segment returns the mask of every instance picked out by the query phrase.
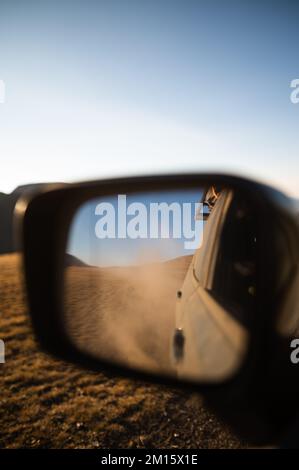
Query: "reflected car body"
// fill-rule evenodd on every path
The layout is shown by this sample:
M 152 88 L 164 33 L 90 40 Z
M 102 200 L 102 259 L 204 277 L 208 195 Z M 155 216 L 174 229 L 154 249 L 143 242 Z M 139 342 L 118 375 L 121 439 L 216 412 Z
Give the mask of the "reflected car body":
M 237 276 L 247 278 L 246 289 L 249 293 L 248 297 L 254 297 L 254 252 L 253 248 L 256 242 L 253 232 L 251 236 L 251 253 L 247 252 L 246 261 L 239 252 L 235 257 L 229 248 L 227 255 L 223 252 L 225 228 L 233 237 L 234 225 L 244 224 L 244 218 L 248 218 L 248 213 L 244 209 L 244 203 L 236 200 L 233 191 L 223 190 L 216 201 L 205 224 L 202 244 L 195 253 L 178 296 L 176 308 L 176 330 L 173 340 L 173 357 L 179 377 L 187 377 L 199 375 L 211 381 L 227 376 L 238 368 L 242 361 L 247 346 L 248 336 L 246 325 L 245 317 L 242 303 L 246 300 L 244 295 L 242 302 L 235 298 L 233 303 L 229 302 L 235 296 L 228 295 L 229 281 L 227 277 L 237 277 L 231 272 L 238 272 Z M 225 280 L 216 278 L 226 276 L 227 286 L 223 288 Z M 224 266 L 226 273 L 222 273 Z

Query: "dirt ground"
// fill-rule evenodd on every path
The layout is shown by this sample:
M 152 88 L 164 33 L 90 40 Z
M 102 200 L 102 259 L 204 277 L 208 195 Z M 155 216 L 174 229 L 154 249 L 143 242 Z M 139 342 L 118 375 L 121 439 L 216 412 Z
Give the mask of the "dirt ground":
M 0 338 L 5 341 L 6 355 L 6 364 L 0 364 L 0 448 L 136 448 L 231 448 L 246 447 L 246 443 L 239 440 L 205 408 L 199 396 L 184 392 L 98 373 L 87 372 L 51 358 L 40 351 L 33 338 L 26 307 L 19 268 L 20 260 L 18 255 L 0 255 Z

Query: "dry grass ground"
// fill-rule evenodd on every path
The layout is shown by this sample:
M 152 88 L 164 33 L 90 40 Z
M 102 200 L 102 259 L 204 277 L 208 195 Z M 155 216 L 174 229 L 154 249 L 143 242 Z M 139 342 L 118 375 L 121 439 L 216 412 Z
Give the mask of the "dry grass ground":
M 87 372 L 48 357 L 40 351 L 33 338 L 26 307 L 19 269 L 20 260 L 17 254 L 0 256 L 0 336 L 6 343 L 6 364 L 0 364 L 0 448 L 34 447 L 45 448 L 96 448 L 111 447 L 128 448 L 132 447 L 171 448 L 241 447 L 245 445 L 235 437 L 204 407 L 200 398 L 184 392 L 96 373 Z

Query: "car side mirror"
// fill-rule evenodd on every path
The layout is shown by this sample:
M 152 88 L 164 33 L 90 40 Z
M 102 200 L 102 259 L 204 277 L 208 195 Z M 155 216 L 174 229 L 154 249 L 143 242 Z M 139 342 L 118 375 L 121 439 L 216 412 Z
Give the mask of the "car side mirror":
M 121 374 L 195 389 L 202 392 L 216 409 L 234 425 L 239 422 L 237 416 L 243 415 L 243 423 L 264 423 L 259 426 L 261 439 L 279 433 L 280 425 L 290 418 L 289 410 L 275 411 L 276 421 L 272 422 L 273 410 L 287 395 L 280 380 L 295 378 L 294 366 L 289 359 L 289 345 L 299 329 L 299 318 L 297 304 L 299 254 L 298 241 L 298 224 L 290 199 L 270 187 L 243 179 L 228 176 L 191 174 L 120 179 L 70 185 L 39 194 L 23 207 L 23 232 L 25 269 L 29 303 L 34 329 L 43 349 L 56 356 L 95 370 L 111 370 Z M 278 387 L 281 395 L 265 399 L 274 387 Z

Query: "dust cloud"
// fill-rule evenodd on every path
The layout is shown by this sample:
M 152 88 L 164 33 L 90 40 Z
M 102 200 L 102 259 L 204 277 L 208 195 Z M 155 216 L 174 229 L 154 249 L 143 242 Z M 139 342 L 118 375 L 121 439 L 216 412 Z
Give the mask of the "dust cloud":
M 125 267 L 88 267 L 70 266 L 65 269 L 65 319 L 67 331 L 72 342 L 81 350 L 97 358 L 118 363 L 136 369 L 171 374 L 175 373 L 171 360 L 171 343 L 175 326 L 175 312 L 177 292 L 181 287 L 192 259 L 192 255 L 179 257 L 169 261 L 152 263 Z

